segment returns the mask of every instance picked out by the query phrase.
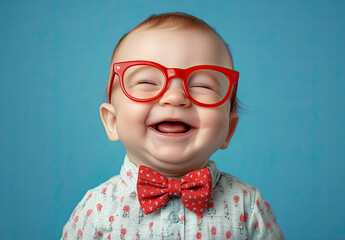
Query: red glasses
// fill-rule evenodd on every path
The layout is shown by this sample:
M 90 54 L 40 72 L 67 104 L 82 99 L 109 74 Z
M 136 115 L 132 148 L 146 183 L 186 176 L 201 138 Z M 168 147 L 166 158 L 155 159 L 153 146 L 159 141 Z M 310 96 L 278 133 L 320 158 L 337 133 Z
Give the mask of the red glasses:
M 232 91 L 231 107 L 233 106 L 236 94 L 237 84 L 240 73 L 234 70 L 222 67 L 210 65 L 198 65 L 186 69 L 172 68 L 167 68 L 157 63 L 149 61 L 128 61 L 124 62 L 114 63 L 113 68 L 113 72 L 110 83 L 109 92 L 109 104 L 111 101 L 111 97 L 115 74 L 119 79 L 121 88 L 124 94 L 131 100 L 139 102 L 148 102 L 158 100 L 165 92 L 171 79 L 178 78 L 182 80 L 183 84 L 183 88 L 186 95 L 194 104 L 205 107 L 215 107 L 224 103 L 229 97 Z

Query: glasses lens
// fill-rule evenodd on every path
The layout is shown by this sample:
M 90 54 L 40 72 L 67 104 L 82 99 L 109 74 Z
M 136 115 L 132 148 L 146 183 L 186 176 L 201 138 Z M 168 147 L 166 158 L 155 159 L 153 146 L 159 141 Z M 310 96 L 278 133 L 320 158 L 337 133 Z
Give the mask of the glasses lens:
M 128 68 L 124 74 L 124 87 L 127 93 L 133 97 L 139 99 L 148 99 L 157 96 L 163 88 L 165 81 L 165 77 L 161 70 L 152 66 L 144 65 L 137 65 Z
M 229 86 L 229 82 L 226 76 L 222 73 L 215 70 L 205 69 L 197 70 L 193 72 L 188 76 L 187 83 L 189 93 L 193 99 L 200 103 L 209 104 L 214 104 L 219 102 L 223 100 L 228 92 Z

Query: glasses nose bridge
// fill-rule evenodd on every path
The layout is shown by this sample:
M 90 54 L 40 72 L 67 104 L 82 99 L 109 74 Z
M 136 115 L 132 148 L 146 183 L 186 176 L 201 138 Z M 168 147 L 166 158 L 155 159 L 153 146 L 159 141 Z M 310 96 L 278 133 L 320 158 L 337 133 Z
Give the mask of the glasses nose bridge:
M 175 68 L 167 68 L 166 73 L 167 71 L 167 81 L 168 83 L 171 79 L 176 78 L 178 78 L 182 80 L 183 81 L 184 74 L 184 70 L 183 69 Z

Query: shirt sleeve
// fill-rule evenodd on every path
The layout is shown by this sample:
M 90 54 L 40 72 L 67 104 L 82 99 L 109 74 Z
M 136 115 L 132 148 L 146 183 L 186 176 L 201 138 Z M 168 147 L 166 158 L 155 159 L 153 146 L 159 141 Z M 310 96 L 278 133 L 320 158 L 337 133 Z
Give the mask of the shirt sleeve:
M 76 207 L 73 212 L 68 221 L 64 226 L 62 235 L 61 240 L 65 240 L 86 239 L 92 239 L 97 233 L 95 231 L 97 224 L 97 210 L 101 210 L 101 206 L 97 206 L 97 203 L 95 193 L 91 190 L 89 190 L 82 199 Z
M 248 240 L 285 240 L 283 233 L 281 229 L 277 223 L 275 215 L 269 204 L 262 198 L 260 191 L 256 189 L 255 193 L 255 197 L 252 206 L 252 211 L 249 218 L 248 225 Z

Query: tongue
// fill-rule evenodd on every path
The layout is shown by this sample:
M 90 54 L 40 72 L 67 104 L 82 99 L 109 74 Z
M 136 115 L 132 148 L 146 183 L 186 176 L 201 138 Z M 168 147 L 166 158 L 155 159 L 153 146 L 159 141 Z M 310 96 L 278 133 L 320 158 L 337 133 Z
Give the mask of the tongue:
M 163 122 L 161 123 L 156 125 L 156 129 L 161 132 L 170 133 L 179 133 L 186 132 L 187 130 L 187 128 L 185 124 L 177 122 L 176 123 L 170 122 Z

